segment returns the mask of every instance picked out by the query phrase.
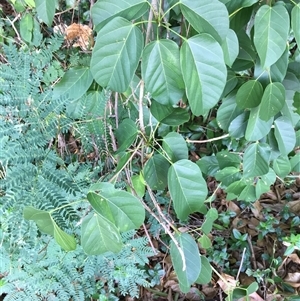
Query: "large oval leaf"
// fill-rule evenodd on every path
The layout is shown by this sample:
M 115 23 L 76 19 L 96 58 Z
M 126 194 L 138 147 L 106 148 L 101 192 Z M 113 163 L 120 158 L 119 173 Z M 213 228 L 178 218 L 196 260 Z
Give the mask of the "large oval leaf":
M 96 42 L 93 50 L 91 62 L 91 71 L 94 78 L 98 84 L 104 87 L 108 87 L 113 90 L 119 92 L 124 92 L 128 88 L 136 70 L 139 61 L 141 56 L 143 45 L 143 36 L 140 30 L 131 22 L 120 17 L 114 18 L 101 29 L 98 33 Z
M 74 237 L 65 232 L 59 228 L 57 224 L 53 221 L 54 233 L 54 238 L 57 243 L 66 251 L 71 251 L 76 249 L 76 241 Z
M 178 133 L 174 132 L 171 132 L 164 137 L 163 140 L 162 146 L 164 150 L 168 155 L 171 161 L 175 162 L 182 159 L 188 159 L 188 148 L 186 143 L 182 136 Z
M 291 24 L 298 47 L 299 47 L 300 43 L 300 3 L 299 3 L 293 7 L 291 14 Z
M 291 123 L 287 116 L 281 116 L 274 121 L 275 130 L 274 132 L 278 145 L 281 155 L 287 155 L 292 151 L 295 146 L 296 142 L 296 136 L 294 128 Z
M 268 5 L 262 5 L 259 9 L 255 17 L 254 26 L 254 43 L 261 61 L 263 68 L 268 68 L 273 64 L 280 58 L 283 53 L 285 49 L 289 31 L 290 26 L 289 23 L 289 15 L 286 9 L 283 5 L 276 5 L 272 7 Z
M 236 99 L 236 91 L 232 91 L 227 97 L 222 100 L 222 104 L 221 105 L 217 111 L 217 122 L 219 127 L 225 131 L 228 131 L 231 122 L 244 111 L 243 110 L 237 106 Z
M 237 93 L 236 98 L 237 105 L 241 108 L 253 108 L 259 105 L 261 101 L 261 99 L 263 95 L 263 88 L 260 82 L 256 80 L 249 80 L 240 87 Z
M 252 109 L 251 109 L 246 130 L 245 137 L 248 141 L 254 141 L 262 139 L 264 137 L 270 132 L 273 120 L 273 118 L 272 118 L 267 121 L 265 121 L 259 118 L 260 110 L 260 106 L 259 106 Z
M 171 105 L 163 105 L 155 101 L 152 101 L 151 105 L 150 110 L 152 114 L 157 120 L 158 121 L 165 124 L 173 126 L 178 126 L 186 122 L 190 119 L 190 115 L 187 109 L 179 107 L 174 107 Z
M 270 83 L 266 88 L 263 94 L 262 100 L 260 105 L 260 109 L 259 116 L 262 120 L 267 121 L 272 117 L 276 115 L 283 107 L 285 103 L 285 90 L 284 86 L 280 83 Z
M 186 159 L 175 162 L 169 169 L 168 174 L 168 183 L 170 194 L 174 204 L 174 208 L 177 215 L 179 219 L 184 220 L 187 218 L 190 213 L 197 212 L 201 212 L 201 208 L 207 195 L 207 188 L 205 180 L 203 179 L 201 171 L 198 165 Z
M 43 0 L 35 0 L 35 4 L 37 12 L 38 15 L 40 19 L 50 27 L 51 27 L 52 22 L 54 17 L 55 11 L 55 6 L 56 2 L 55 1 Z
M 23 211 L 24 218 L 28 220 L 33 220 L 36 224 L 41 232 L 43 232 L 47 234 L 54 235 L 54 227 L 53 225 L 51 216 L 48 211 L 37 209 L 31 206 L 26 206 Z
M 167 185 L 167 179 L 168 169 L 170 165 L 170 164 L 163 156 L 159 154 L 156 154 L 150 158 L 146 163 L 143 170 L 145 180 L 152 190 L 164 190 Z
M 53 92 L 53 96 L 56 98 L 63 96 L 63 95 L 68 97 L 73 100 L 77 100 L 86 93 L 92 83 L 93 79 L 89 68 L 85 67 L 75 67 L 77 68 L 72 68 L 67 71 L 64 75 L 62 79 L 54 86 Z
M 245 151 L 243 161 L 243 174 L 244 178 L 254 177 L 259 176 L 261 176 L 268 173 L 269 171 L 269 166 L 271 151 L 269 145 L 261 143 L 253 143 L 248 146 Z
M 227 35 L 229 28 L 229 19 L 228 12 L 224 4 L 219 1 L 215 0 L 203 0 L 199 1 L 191 0 L 180 0 L 181 10 L 184 16 L 199 33 L 207 33 L 214 37 L 217 41 L 221 44 Z M 216 11 L 218 12 L 216 15 Z
M 135 123 L 132 119 L 127 118 L 120 124 L 116 132 L 116 137 L 118 141 L 119 145 L 118 148 L 117 153 L 119 153 L 125 150 L 132 145 L 136 138 L 138 133 L 138 131 L 137 127 Z
M 226 83 L 227 72 L 223 56 L 223 52 L 220 45 L 208 34 L 199 34 L 185 41 L 182 46 L 180 56 L 180 60 L 183 76 L 186 87 L 186 92 L 193 115 L 204 115 L 218 102 Z
M 224 55 L 224 59 L 227 66 L 231 67 L 233 64 L 239 53 L 239 44 L 237 36 L 235 32 L 231 29 L 230 28 L 226 37 L 221 44 Z
M 144 80 L 147 91 L 151 93 L 151 97 L 155 99 L 158 102 L 165 105 L 170 104 L 176 104 L 182 98 L 184 91 L 184 84 L 179 63 L 179 50 L 177 44 L 170 40 L 166 40 L 162 39 L 151 43 L 146 46 L 143 52 L 142 59 L 142 76 Z
M 92 16 L 93 22 L 95 26 L 96 31 L 98 31 L 107 23 L 114 18 L 118 16 L 131 20 L 138 18 L 146 12 L 149 7 L 147 0 L 132 0 L 128 1 L 124 0 L 113 1 L 109 0 L 102 0 L 96 2 L 92 7 Z
M 144 221 L 145 217 L 145 211 L 138 199 L 128 192 L 115 189 L 106 190 L 95 193 L 96 192 L 89 192 L 87 196 L 88 200 L 92 206 L 100 215 L 104 217 L 115 225 L 120 232 L 123 232 L 139 228 Z
M 197 280 L 201 271 L 201 261 L 198 247 L 193 237 L 186 233 L 181 233 L 174 236 L 177 240 L 182 252 L 179 251 L 178 248 L 172 240 L 171 244 L 170 253 L 174 269 L 178 278 L 180 289 L 183 293 L 188 293 L 192 284 Z
M 81 240 L 81 244 L 85 252 L 89 255 L 97 255 L 102 254 L 109 251 L 116 253 L 122 250 L 122 242 L 120 234 L 115 225 L 108 220 L 101 216 L 97 214 L 90 214 L 84 218 L 82 223 Z

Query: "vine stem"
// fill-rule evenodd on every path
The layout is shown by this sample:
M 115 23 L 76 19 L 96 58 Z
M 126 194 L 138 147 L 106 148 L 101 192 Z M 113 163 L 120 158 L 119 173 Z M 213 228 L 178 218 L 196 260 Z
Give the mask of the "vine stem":
M 159 214 L 162 218 L 164 220 L 163 222 L 158 219 L 154 214 L 154 216 L 159 222 L 164 229 L 165 231 L 170 237 L 174 243 L 178 250 L 180 254 L 182 261 L 183 265 L 182 270 L 185 271 L 186 269 L 186 262 L 183 250 L 180 246 L 178 242 L 170 230 L 165 224 L 165 223 L 176 232 L 178 232 L 178 231 L 173 225 L 165 216 L 161 210 L 161 209 L 155 198 L 155 197 L 150 187 L 146 183 L 147 189 L 147 190 L 152 201 Z M 151 209 L 143 202 L 144 205 L 146 209 L 149 208 L 150 211 Z
M 225 135 L 218 137 L 213 138 L 206 140 L 194 140 L 186 139 L 186 142 L 190 143 L 194 143 L 201 144 L 210 142 L 224 139 L 225 138 L 229 137 L 229 134 L 225 134 Z

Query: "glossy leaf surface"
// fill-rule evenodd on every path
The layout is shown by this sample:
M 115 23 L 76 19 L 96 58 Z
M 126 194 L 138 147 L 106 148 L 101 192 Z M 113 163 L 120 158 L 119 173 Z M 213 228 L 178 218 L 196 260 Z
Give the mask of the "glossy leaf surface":
M 219 44 L 208 34 L 201 34 L 194 36 L 183 43 L 181 50 L 180 60 L 183 76 L 186 87 L 186 92 L 193 115 L 204 115 L 218 102 L 226 83 L 227 72 L 223 56 L 223 52 Z
M 170 250 L 171 258 L 175 271 L 179 281 L 179 285 L 182 292 L 186 293 L 190 291 L 190 286 L 196 281 L 201 271 L 201 261 L 199 253 L 198 247 L 194 239 L 188 233 L 182 233 L 175 236 L 177 240 L 181 249 L 183 250 L 181 254 L 178 249 L 174 242 L 172 241 Z M 183 252 L 183 258 L 182 256 Z
M 268 68 L 278 60 L 284 52 L 289 30 L 289 22 L 290 22 L 288 13 L 286 9 L 283 5 L 277 5 L 273 6 L 263 5 L 259 9 L 255 17 L 254 26 L 254 43 L 261 61 L 263 67 Z
M 145 47 L 142 57 L 142 76 L 145 82 L 146 89 L 150 92 L 152 97 L 158 102 L 165 105 L 178 103 L 184 92 L 184 83 L 182 77 L 179 61 L 179 49 L 176 43 L 170 40 L 165 40 L 163 39 L 158 41 L 152 42 Z
M 99 85 L 106 87 L 118 92 L 123 92 L 127 90 L 136 70 L 139 61 L 141 56 L 143 45 L 143 37 L 141 31 L 129 21 L 120 17 L 116 17 L 104 26 L 98 33 L 96 42 L 93 50 L 91 62 L 91 71 L 94 78 Z
M 168 184 L 171 196 L 174 203 L 174 208 L 177 215 L 179 219 L 184 220 L 188 217 L 189 214 L 195 212 L 199 212 L 207 195 L 207 190 L 206 183 L 202 176 L 200 168 L 194 163 L 188 160 L 184 159 L 178 161 L 170 166 L 168 173 Z

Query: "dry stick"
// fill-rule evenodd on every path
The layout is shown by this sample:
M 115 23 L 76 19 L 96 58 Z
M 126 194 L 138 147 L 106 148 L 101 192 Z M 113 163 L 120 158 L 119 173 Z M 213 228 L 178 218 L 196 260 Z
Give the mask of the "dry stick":
M 19 41 L 23 41 L 22 40 L 14 24 L 16 20 L 17 21 L 21 15 L 20 12 L 13 20 L 12 22 L 8 17 L 6 18 L 10 23 L 14 30 L 17 36 Z
M 255 270 L 257 270 L 257 265 L 254 251 L 253 246 L 251 240 L 251 236 L 248 235 L 247 238 L 248 244 L 250 248 L 251 254 L 251 259 L 254 271 Z
M 179 245 L 178 241 L 175 238 L 171 232 L 168 227 L 166 227 L 165 223 L 169 225 L 169 227 L 170 227 L 176 231 L 178 230 L 172 225 L 172 224 L 165 216 L 161 210 L 159 205 L 156 200 L 154 195 L 150 187 L 146 184 L 149 195 L 160 216 L 161 216 L 164 221 L 165 222 L 160 222 L 161 226 L 163 227 L 166 232 L 171 238 L 178 250 L 181 256 L 183 265 L 182 270 L 185 271 L 186 269 L 186 263 L 184 254 L 182 249 Z
M 219 140 L 229 137 L 229 134 L 225 134 L 225 135 L 218 137 L 213 138 L 206 140 L 194 140 L 186 139 L 186 142 L 191 143 L 197 143 L 199 144 L 206 143 Z
M 155 255 L 159 254 L 158 253 L 154 246 L 149 234 L 147 229 L 145 223 L 143 223 L 143 227 L 146 235 L 148 239 L 154 254 Z

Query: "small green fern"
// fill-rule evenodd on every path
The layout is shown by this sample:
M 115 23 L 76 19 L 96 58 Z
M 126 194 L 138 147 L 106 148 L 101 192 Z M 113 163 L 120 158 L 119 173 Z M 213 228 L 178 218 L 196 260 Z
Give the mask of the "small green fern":
M 108 253 L 100 256 L 87 256 L 79 246 L 74 252 L 64 253 L 52 237 L 41 234 L 34 222 L 23 220 L 23 210 L 27 205 L 43 210 L 56 209 L 51 215 L 59 227 L 68 233 L 72 231 L 78 241 L 80 236 L 80 220 L 90 209 L 87 202 L 79 201 L 85 198 L 92 183 L 96 182 L 103 171 L 102 163 L 113 150 L 111 138 L 109 133 L 112 122 L 107 115 L 106 108 L 111 94 L 107 91 L 91 91 L 75 102 L 67 96 L 54 98 L 49 83 L 55 81 L 62 71 L 56 58 L 61 56 L 60 47 L 63 41 L 61 37 L 57 36 L 44 41 L 43 48 L 18 48 L 13 44 L 3 46 L 7 63 L 0 65 L 0 141 L 2 148 L 0 155 L 0 268 L 1 281 L 0 294 L 6 294 L 5 300 L 72 300 L 84 301 L 87 297 L 106 295 L 111 297 L 128 294 L 132 296 L 138 296 L 138 285 L 150 286 L 145 268 L 148 258 L 152 253 L 146 238 L 136 238 L 132 231 L 123 235 L 124 246 L 119 254 Z M 65 145 L 66 150 L 61 150 L 62 140 L 66 141 L 70 135 L 79 141 L 80 152 L 86 156 L 91 152 L 98 152 L 94 162 L 98 160 L 98 164 L 73 160 L 71 150 Z M 76 205 L 69 205 L 75 201 Z

